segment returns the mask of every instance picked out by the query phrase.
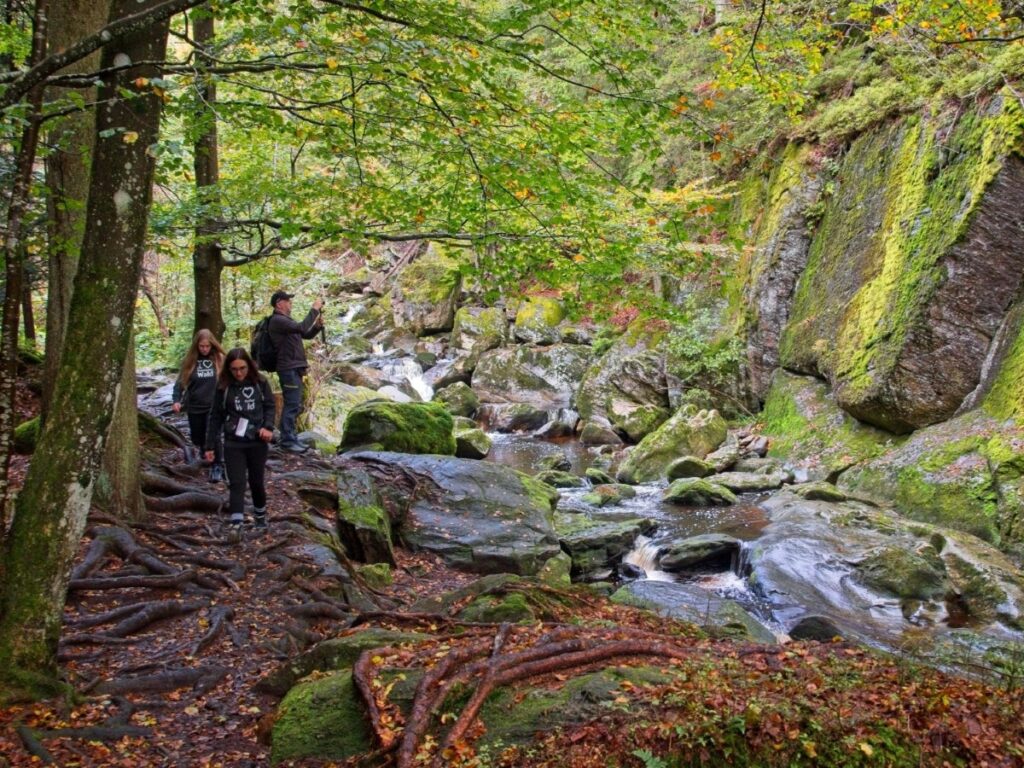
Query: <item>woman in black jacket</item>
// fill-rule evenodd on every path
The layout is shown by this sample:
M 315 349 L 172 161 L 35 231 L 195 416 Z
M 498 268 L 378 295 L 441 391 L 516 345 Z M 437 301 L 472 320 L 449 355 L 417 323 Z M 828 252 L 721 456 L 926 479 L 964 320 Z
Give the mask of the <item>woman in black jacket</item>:
M 195 335 L 181 365 L 179 375 L 174 384 L 172 398 L 172 409 L 176 413 L 186 410 L 191 440 L 197 448 L 203 449 L 208 429 L 208 421 L 217 387 L 217 378 L 225 357 L 225 351 L 210 330 L 200 329 Z M 219 440 L 214 449 L 215 456 L 210 469 L 210 481 L 219 483 L 224 477 L 222 446 Z
M 269 443 L 273 436 L 276 406 L 273 394 L 266 378 L 260 374 L 248 352 L 242 348 L 234 348 L 227 353 L 214 400 L 206 440 L 206 458 L 212 458 L 216 439 L 223 433 L 224 453 L 230 493 L 229 500 L 230 522 L 236 534 L 240 531 L 243 521 L 246 482 L 252 494 L 254 524 L 257 529 L 267 529 L 265 471 Z

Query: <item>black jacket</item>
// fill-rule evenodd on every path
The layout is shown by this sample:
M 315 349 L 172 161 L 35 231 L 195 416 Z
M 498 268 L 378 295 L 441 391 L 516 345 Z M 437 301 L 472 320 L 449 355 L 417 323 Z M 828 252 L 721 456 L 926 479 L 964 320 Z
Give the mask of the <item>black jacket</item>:
M 315 338 L 321 327 L 315 324 L 320 314 L 319 310 L 311 309 L 301 324 L 290 317 L 277 311 L 273 313 L 269 322 L 269 330 L 271 339 L 277 350 L 277 371 L 282 371 L 308 368 L 308 364 L 302 340 Z
M 210 355 L 206 357 L 198 357 L 195 368 L 192 373 L 185 388 L 182 388 L 180 378 L 175 380 L 172 397 L 174 403 L 182 403 L 187 413 L 203 413 L 211 410 L 215 393 L 217 388 L 217 378 L 220 372 L 216 369 L 214 356 Z
M 273 431 L 276 414 L 276 402 L 268 381 L 261 373 L 258 386 L 246 381 L 241 383 L 232 381 L 226 389 L 217 389 L 209 419 L 205 445 L 207 451 L 212 450 L 218 436 L 222 430 L 226 444 L 259 441 L 258 430 L 264 428 Z M 249 427 L 242 436 L 236 433 L 240 418 L 247 419 Z

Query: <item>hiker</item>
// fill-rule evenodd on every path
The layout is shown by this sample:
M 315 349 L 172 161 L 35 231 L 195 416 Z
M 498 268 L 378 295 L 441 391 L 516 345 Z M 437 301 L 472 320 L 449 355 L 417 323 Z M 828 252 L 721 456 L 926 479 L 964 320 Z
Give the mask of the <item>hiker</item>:
M 200 328 L 196 333 L 183 359 L 178 377 L 175 381 L 172 394 L 172 409 L 176 414 L 184 410 L 187 415 L 191 442 L 202 452 L 205 443 L 209 416 L 217 387 L 217 377 L 225 357 L 225 352 L 211 331 Z M 224 480 L 223 447 L 222 442 L 218 440 L 214 447 L 214 458 L 210 467 L 209 478 L 211 482 L 220 482 Z
M 258 529 L 267 529 L 265 470 L 269 443 L 272 439 L 276 412 L 275 400 L 268 381 L 258 370 L 247 350 L 235 347 L 227 353 L 218 381 L 218 387 L 213 403 L 206 440 L 207 459 L 213 456 L 215 442 L 223 435 L 225 460 L 228 478 L 230 523 L 234 533 L 239 533 L 244 520 L 245 489 L 247 482 L 252 495 L 254 526 Z
M 302 339 L 312 339 L 323 326 L 322 308 L 323 300 L 316 298 L 304 320 L 300 323 L 291 318 L 293 294 L 280 290 L 273 293 L 270 302 L 274 310 L 268 325 L 269 336 L 276 350 L 276 369 L 283 396 L 283 404 L 278 445 L 283 449 L 295 453 L 304 453 L 308 448 L 299 442 L 296 432 L 296 421 L 302 411 L 303 395 L 303 378 L 309 368 Z

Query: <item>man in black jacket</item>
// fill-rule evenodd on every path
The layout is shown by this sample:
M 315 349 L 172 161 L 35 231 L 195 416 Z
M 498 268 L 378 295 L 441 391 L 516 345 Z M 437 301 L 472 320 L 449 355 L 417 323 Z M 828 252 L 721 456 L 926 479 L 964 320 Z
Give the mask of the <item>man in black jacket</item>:
M 277 373 L 283 395 L 283 404 L 279 444 L 282 449 L 299 454 L 308 449 L 297 440 L 296 421 L 302 410 L 303 394 L 303 379 L 308 368 L 308 364 L 302 339 L 311 339 L 318 333 L 323 324 L 321 309 L 323 305 L 322 299 L 317 299 L 301 324 L 292 319 L 291 312 L 293 294 L 278 289 L 271 297 L 271 305 L 275 309 L 268 326 L 270 337 L 277 351 Z

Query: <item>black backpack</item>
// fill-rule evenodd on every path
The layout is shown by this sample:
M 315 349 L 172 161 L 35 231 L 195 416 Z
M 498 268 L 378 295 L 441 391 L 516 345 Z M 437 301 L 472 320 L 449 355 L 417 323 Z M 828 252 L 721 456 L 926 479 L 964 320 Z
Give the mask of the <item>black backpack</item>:
M 260 370 L 274 373 L 277 369 L 277 348 L 270 334 L 269 326 L 272 314 L 260 320 L 254 328 L 250 350 L 250 355 L 256 362 Z

